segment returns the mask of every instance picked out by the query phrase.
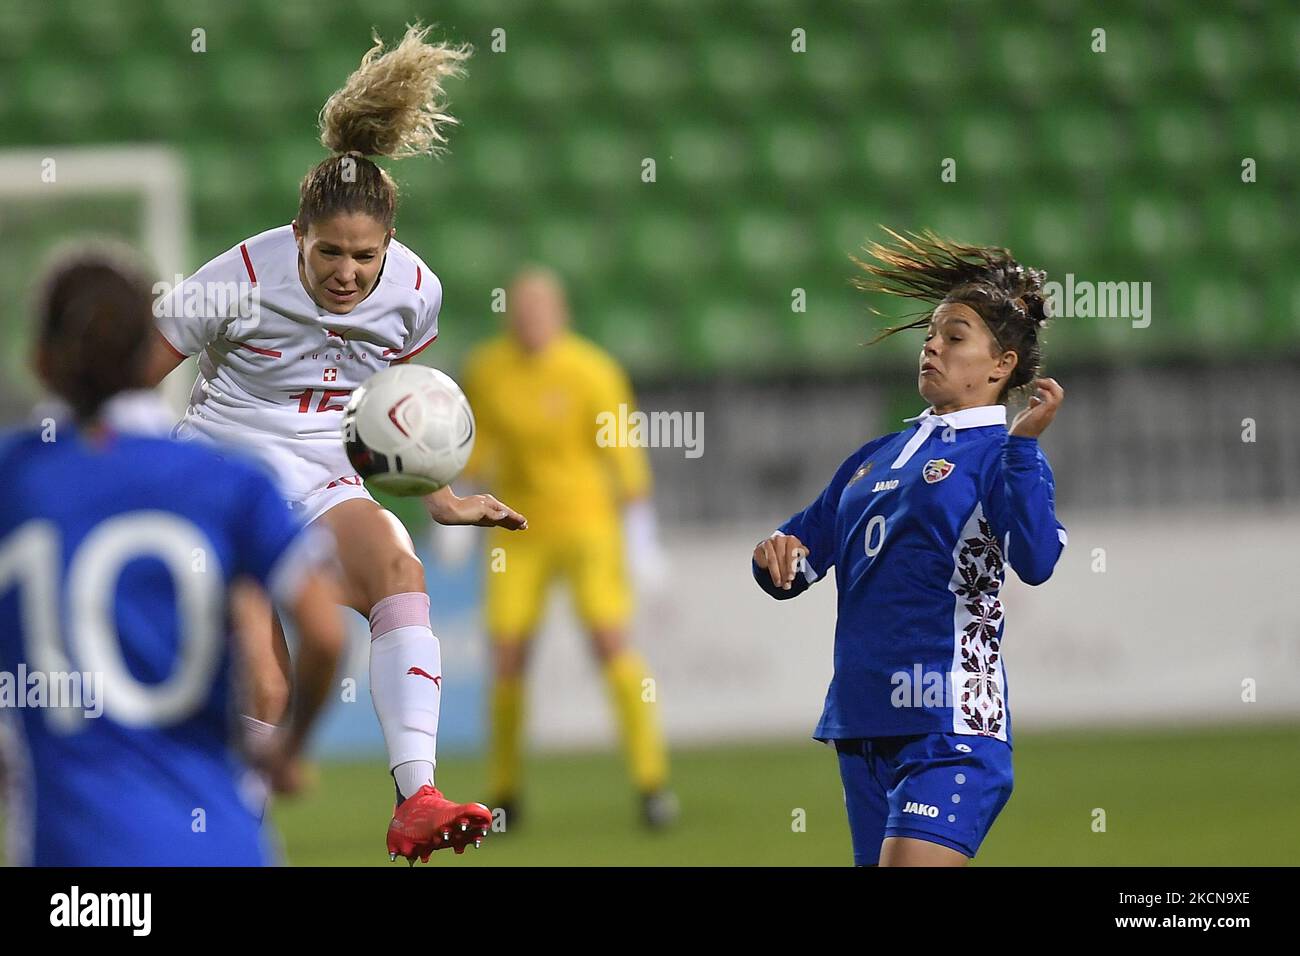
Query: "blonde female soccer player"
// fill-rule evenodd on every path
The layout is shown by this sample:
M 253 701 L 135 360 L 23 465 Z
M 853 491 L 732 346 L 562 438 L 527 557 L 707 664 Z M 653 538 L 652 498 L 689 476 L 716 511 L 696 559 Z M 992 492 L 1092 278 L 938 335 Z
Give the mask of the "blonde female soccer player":
M 449 123 L 443 81 L 462 73 L 469 48 L 427 41 L 427 29 L 415 26 L 388 52 L 377 38 L 343 88 L 331 95 L 320 116 L 321 141 L 332 153 L 309 171 L 302 182 L 295 221 L 244 240 L 202 267 L 158 306 L 157 382 L 189 355 L 199 354 L 199 374 L 177 437 L 204 439 L 244 451 L 266 463 L 302 521 L 325 525 L 338 540 L 345 604 L 368 617 L 371 633 L 370 675 L 373 704 L 383 731 L 399 800 L 387 839 L 390 855 L 414 859 L 451 845 L 459 852 L 490 829 L 491 815 L 483 804 L 455 804 L 433 787 L 442 674 L 439 643 L 432 631 L 423 568 L 400 521 L 373 501 L 344 454 L 339 427 L 348 395 L 379 369 L 410 360 L 435 340 L 442 289 L 438 278 L 416 254 L 394 239 L 395 181 L 368 157 L 399 158 L 433 153 L 444 146 Z M 255 705 L 253 728 L 280 721 L 290 695 L 284 634 L 277 625 L 275 640 L 249 647 Z M 425 499 L 431 518 L 442 523 L 523 529 L 524 517 L 487 494 L 459 498 L 446 487 Z
M 776 599 L 795 598 L 834 567 L 839 596 L 832 679 L 814 738 L 836 744 L 857 865 L 962 865 L 972 858 L 1012 791 L 1010 718 L 1001 649 L 1005 620 L 1000 590 L 1008 563 L 1027 585 L 1047 581 L 1066 543 L 1066 532 L 1055 516 L 1053 475 L 1036 439 L 1052 422 L 1064 395 L 1059 383 L 1040 376 L 1042 330 L 1048 319 L 1042 288 L 1046 273 L 1020 266 L 1005 249 L 960 245 L 929 234 L 908 239 L 892 233 L 896 246 L 872 245 L 862 289 L 920 299 L 933 307 L 923 318 L 881 333 L 925 328 L 918 364 L 918 391 L 930 406 L 904 430 L 873 439 L 846 459 L 819 498 L 754 548 L 752 570 L 759 585 Z M 1033 390 L 1028 405 L 1007 429 L 1005 399 L 1016 389 Z
M 518 824 L 525 657 L 542 614 L 549 585 L 557 578 L 567 584 L 601 667 L 620 726 L 633 782 L 640 794 L 643 823 L 652 828 L 664 828 L 676 818 L 676 800 L 667 788 L 667 755 L 654 704 L 642 699 L 647 666 L 627 641 L 632 602 L 624 540 L 638 569 L 659 561 L 650 494 L 651 478 L 645 449 L 620 441 L 600 445 L 598 422 L 603 412 L 618 418 L 620 404 L 631 412 L 634 399 L 625 374 L 610 355 L 568 329 L 569 311 L 561 282 L 551 272 L 533 267 L 516 276 L 507 294 L 508 332 L 479 347 L 467 360 L 463 383 L 477 415 L 478 437 L 467 472 L 497 481 L 531 517 L 527 538 L 490 532 L 489 557 L 484 607 L 492 649 L 490 788 L 497 805 L 506 811 L 506 829 Z

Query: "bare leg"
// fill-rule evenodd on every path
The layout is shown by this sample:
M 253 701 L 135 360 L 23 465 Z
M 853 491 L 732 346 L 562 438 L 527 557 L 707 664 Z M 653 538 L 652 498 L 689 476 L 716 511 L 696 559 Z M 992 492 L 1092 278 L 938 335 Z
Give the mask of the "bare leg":
M 375 604 L 387 597 L 397 594 L 425 591 L 424 568 L 415 553 L 411 538 L 397 517 L 369 499 L 351 499 L 342 502 L 325 512 L 320 519 L 329 527 L 338 543 L 338 553 L 343 572 L 343 602 L 368 618 Z

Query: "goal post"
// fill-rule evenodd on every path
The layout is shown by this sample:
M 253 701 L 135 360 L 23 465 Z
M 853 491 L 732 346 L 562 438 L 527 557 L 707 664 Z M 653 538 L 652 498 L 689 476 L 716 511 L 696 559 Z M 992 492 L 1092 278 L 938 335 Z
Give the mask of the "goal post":
M 0 316 L 0 329 L 9 344 L 0 360 L 5 385 L 0 391 L 0 416 L 11 422 L 22 416 L 39 390 L 30 370 L 31 306 L 40 267 L 53 247 L 79 237 L 111 237 L 126 241 L 140 252 L 157 278 L 170 282 L 188 268 L 189 214 L 186 166 L 177 150 L 157 145 L 128 146 L 55 146 L 0 150 L 0 239 L 8 252 L 0 260 L 0 281 L 16 293 L 19 306 Z M 186 364 L 187 374 L 172 374 L 164 384 L 164 395 L 173 408 L 182 408 L 192 371 Z

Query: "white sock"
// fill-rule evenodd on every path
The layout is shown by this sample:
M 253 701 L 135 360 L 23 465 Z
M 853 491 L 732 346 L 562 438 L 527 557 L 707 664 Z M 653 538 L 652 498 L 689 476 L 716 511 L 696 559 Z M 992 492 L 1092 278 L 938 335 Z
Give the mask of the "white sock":
M 417 760 L 403 763 L 394 768 L 392 772 L 401 799 L 414 795 L 423 785 L 433 785 L 434 764 L 430 762 Z
M 404 797 L 413 794 L 423 783 L 432 783 L 436 757 L 436 739 L 440 707 L 442 669 L 439 643 L 428 624 L 428 596 L 422 593 L 412 592 L 388 597 L 376 604 L 370 616 L 372 636 L 370 663 L 370 678 L 372 702 L 383 732 L 392 770 L 399 790 Z

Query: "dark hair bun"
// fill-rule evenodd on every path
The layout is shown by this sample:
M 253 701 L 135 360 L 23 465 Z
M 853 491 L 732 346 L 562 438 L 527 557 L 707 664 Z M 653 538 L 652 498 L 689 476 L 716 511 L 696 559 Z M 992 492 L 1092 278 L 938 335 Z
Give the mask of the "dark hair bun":
M 1051 317 L 1049 301 L 1039 292 L 1029 292 L 1022 297 L 1025 304 L 1025 308 L 1029 318 L 1039 330 L 1045 327 Z

